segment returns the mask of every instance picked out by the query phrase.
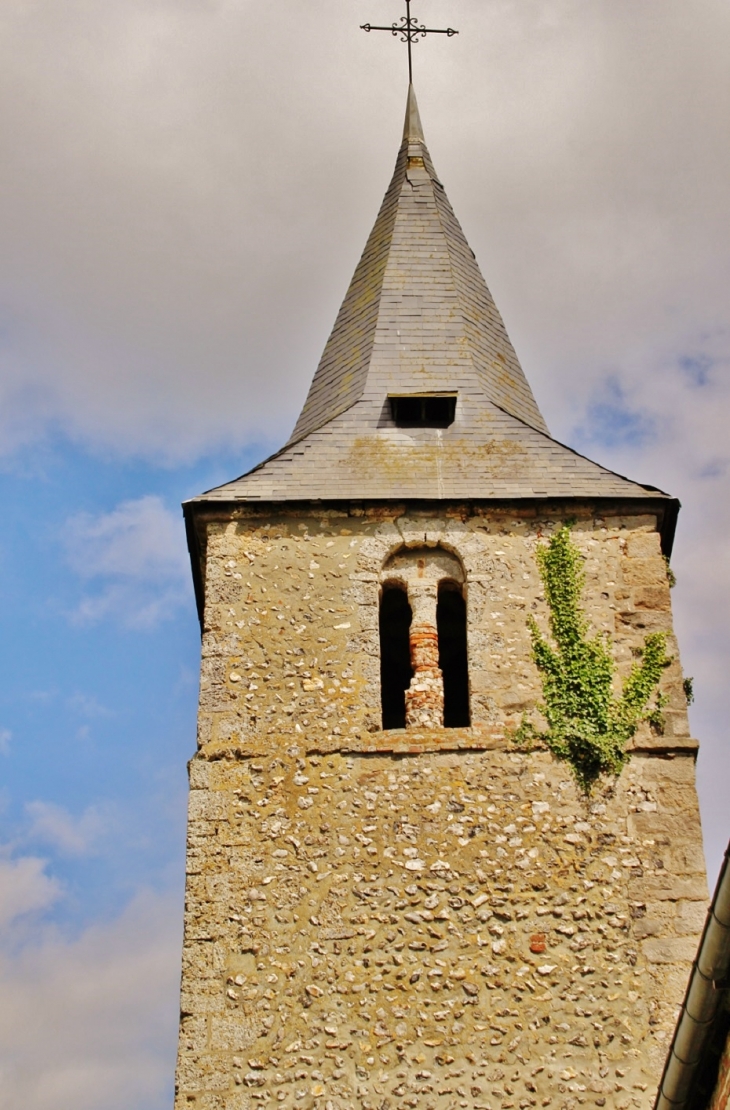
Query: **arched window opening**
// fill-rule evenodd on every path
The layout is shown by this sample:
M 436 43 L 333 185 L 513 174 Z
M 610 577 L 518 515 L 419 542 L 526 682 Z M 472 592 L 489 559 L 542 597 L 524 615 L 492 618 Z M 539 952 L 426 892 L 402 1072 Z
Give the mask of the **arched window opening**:
M 380 636 L 382 726 L 384 730 L 406 728 L 406 711 L 405 692 L 409 687 L 413 673 L 411 662 L 409 637 L 412 613 L 405 588 L 400 583 L 384 583 L 381 600 L 379 618 Z
M 466 604 L 459 585 L 455 582 L 446 580 L 439 583 L 437 609 L 437 625 L 439 649 L 439 666 L 443 675 L 444 697 L 444 727 L 451 728 L 470 726 Z

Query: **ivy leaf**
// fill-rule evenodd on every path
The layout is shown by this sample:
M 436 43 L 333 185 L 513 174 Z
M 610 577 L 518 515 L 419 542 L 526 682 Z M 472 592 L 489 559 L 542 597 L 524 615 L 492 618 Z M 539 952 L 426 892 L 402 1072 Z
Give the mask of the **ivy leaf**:
M 626 748 L 642 721 L 647 721 L 660 730 L 663 726 L 662 707 L 666 700 L 657 692 L 663 670 L 672 660 L 666 655 L 666 634 L 653 632 L 644 641 L 640 661 L 634 664 L 617 699 L 613 694 L 615 666 L 607 635 L 590 635 L 590 622 L 580 603 L 585 582 L 582 556 L 566 524 L 536 553 L 549 611 L 549 626 L 553 644 L 544 636 L 533 617 L 528 618 L 534 660 L 542 675 L 543 703 L 539 707 L 547 722 L 547 729 L 540 734 L 525 716 L 514 737 L 515 743 L 527 746 L 539 738 L 557 758 L 569 763 L 580 786 L 587 794 L 601 774 L 619 775 L 629 758 Z

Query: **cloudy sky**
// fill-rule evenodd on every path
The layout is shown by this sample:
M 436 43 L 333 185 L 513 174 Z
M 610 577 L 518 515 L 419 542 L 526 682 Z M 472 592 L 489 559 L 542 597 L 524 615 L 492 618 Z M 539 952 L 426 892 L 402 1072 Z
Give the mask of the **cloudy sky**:
M 280 444 L 290 430 L 388 181 L 398 146 L 406 91 L 404 50 L 389 35 L 365 35 L 357 25 L 400 18 L 403 0 L 86 0 L 4 0 L 0 18 L 0 465 L 4 524 L 0 539 L 0 1110 L 170 1110 L 181 918 L 186 760 L 193 751 L 199 644 L 179 508 L 181 499 L 240 473 Z M 430 151 L 502 313 L 553 434 L 614 469 L 668 490 L 684 501 L 675 551 L 675 611 L 685 670 L 696 679 L 692 725 L 702 744 L 699 777 L 708 863 L 713 880 L 730 832 L 725 692 L 730 671 L 730 217 L 730 7 L 720 0 L 418 0 L 418 19 L 462 33 L 416 47 L 416 82 Z

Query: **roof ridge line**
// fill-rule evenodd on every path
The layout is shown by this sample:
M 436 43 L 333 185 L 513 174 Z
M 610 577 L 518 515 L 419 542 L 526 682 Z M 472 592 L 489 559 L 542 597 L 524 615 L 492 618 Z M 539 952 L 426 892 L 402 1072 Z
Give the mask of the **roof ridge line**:
M 424 166 L 432 187 L 437 220 L 443 236 L 449 263 L 449 268 L 455 289 L 459 289 L 460 282 L 452 255 L 452 246 L 450 236 L 443 219 L 440 207 L 436 198 L 434 186 L 438 185 L 450 207 L 446 193 L 445 187 L 437 175 L 424 137 L 422 144 L 428 156 L 428 161 L 424 160 Z M 482 387 L 485 397 L 501 411 L 541 434 L 547 434 L 539 428 L 513 413 L 492 399 Z M 475 360 L 473 348 L 471 342 L 467 342 L 470 363 L 476 379 L 481 386 L 481 376 L 479 368 Z M 461 296 L 458 301 L 459 309 L 459 316 L 465 328 L 465 333 L 468 341 L 466 317 Z M 481 273 L 476 256 L 472 250 L 474 262 L 486 287 L 486 282 Z M 465 234 L 458 219 L 452 209 L 453 216 L 462 232 L 465 241 L 468 245 Z M 535 399 L 538 415 L 542 415 Z M 547 437 L 552 439 L 548 430 Z
M 344 323 L 346 337 L 348 320 L 346 309 L 358 277 L 362 277 L 370 246 L 375 246 L 369 264 L 375 264 L 378 281 L 374 291 L 372 306 L 375 318 L 370 344 L 371 349 L 380 312 L 384 281 L 392 237 L 398 213 L 399 202 L 407 172 L 408 137 L 403 139 L 399 147 L 391 179 L 364 248 L 360 255 L 344 298 L 340 305 L 306 396 L 304 404 L 292 431 L 293 437 L 308 411 L 311 401 L 316 412 L 318 397 L 316 387 L 326 363 L 327 356 L 335 349 L 339 324 Z M 297 439 L 290 438 L 284 446 L 295 442 L 350 408 L 361 398 L 367 374 L 366 368 L 360 392 L 350 400 L 344 398 L 344 407 L 338 408 L 336 404 L 321 422 L 310 428 L 304 420 L 304 426 Z M 380 242 L 374 237 L 382 220 L 387 229 L 387 236 Z M 379 257 L 386 242 L 384 259 Z M 362 316 L 361 307 L 355 316 Z
M 425 142 L 425 137 L 422 124 L 414 86 L 411 80 L 409 81 L 406 110 L 403 133 L 403 141 L 418 141 Z
M 456 289 L 458 284 L 450 246 L 450 242 L 434 192 L 434 205 L 438 222 L 445 241 L 447 255 L 449 262 L 449 269 Z M 481 386 L 479 370 L 475 363 L 473 350 L 471 344 L 467 342 L 468 356 L 475 377 Z M 431 168 L 423 162 L 433 190 L 434 183 L 437 182 L 440 187 L 444 188 L 443 184 L 435 178 L 435 168 L 431 162 Z M 464 312 L 461 297 L 458 302 L 460 319 L 465 326 Z M 514 415 L 487 397 L 487 399 L 508 416 Z M 519 421 L 529 427 L 533 427 L 524 421 Z
M 226 486 L 228 486 L 249 477 L 276 459 L 293 444 L 285 443 L 281 448 L 265 458 L 248 471 L 229 481 L 205 491 L 196 497 L 190 498 L 183 501 L 183 505 L 196 501 Z M 310 432 L 307 435 L 314 433 Z M 300 438 L 306 438 L 306 436 Z
M 294 445 L 303 439 L 324 427 L 329 423 L 352 408 L 362 400 L 362 393 L 361 395 L 348 403 L 340 410 L 334 412 L 319 424 L 307 430 L 301 432 L 297 438 L 291 438 L 287 440 L 280 450 L 269 457 L 265 462 L 271 461 L 273 459 L 285 449 Z M 427 154 L 429 153 L 422 130 L 422 126 L 420 123 L 420 114 L 418 111 L 418 106 L 416 102 L 416 112 L 418 116 L 418 122 L 421 127 L 421 132 L 420 137 L 411 136 L 407 134 L 408 122 L 408 111 L 407 109 L 406 122 L 403 136 L 396 158 L 396 165 L 392 180 L 395 180 L 395 176 L 397 171 L 397 164 L 402 152 L 409 147 L 412 143 L 420 145 L 425 148 Z M 413 184 L 408 175 L 408 171 L 407 158 L 405 159 L 403 173 L 403 183 L 407 182 L 413 188 L 417 188 Z M 431 165 L 431 170 L 427 170 L 429 178 L 432 183 L 436 183 L 443 188 L 442 184 L 437 176 L 435 176 L 435 171 L 433 165 Z M 378 305 L 378 314 L 379 312 L 379 306 L 382 295 L 383 281 L 385 271 L 381 274 L 380 287 L 377 295 Z M 441 229 L 445 239 L 446 239 L 446 233 L 441 220 L 439 211 L 436 205 L 437 215 Z M 449 266 L 453 277 L 454 275 L 453 266 L 450 253 L 449 251 Z M 359 260 L 357 266 L 359 266 L 364 254 L 364 250 Z M 252 473 L 259 467 L 257 466 L 247 473 Z M 397 217 L 397 204 L 396 206 L 394 222 Z M 473 357 L 470 352 L 470 359 L 473 366 Z M 325 350 L 326 350 L 331 334 L 325 345 Z M 296 423 L 299 424 L 299 418 Z M 264 465 L 264 463 L 260 463 L 259 465 Z M 297 428 L 295 423 L 295 428 L 293 431 Z M 305 398 L 305 404 L 306 402 L 307 398 Z M 380 216 L 380 211 L 378 217 Z

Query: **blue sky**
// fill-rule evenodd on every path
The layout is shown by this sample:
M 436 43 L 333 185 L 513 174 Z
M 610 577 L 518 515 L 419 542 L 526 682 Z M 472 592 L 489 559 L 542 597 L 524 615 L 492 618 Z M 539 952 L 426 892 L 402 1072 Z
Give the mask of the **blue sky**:
M 0 28 L 0 488 L 3 508 L 0 571 L 0 1110 L 163 1110 L 170 1107 L 177 1021 L 187 760 L 194 750 L 199 640 L 180 507 L 182 499 L 240 474 L 283 442 L 292 426 L 388 181 L 400 137 L 405 89 L 401 47 L 358 31 L 376 1 L 282 0 L 277 15 L 250 0 L 9 1 Z M 702 743 L 698 774 L 708 865 L 713 877 L 729 835 L 726 691 L 730 662 L 730 323 L 728 319 L 730 148 L 726 119 L 730 12 L 723 0 L 644 2 L 553 0 L 468 7 L 458 0 L 423 0 L 416 14 L 461 29 L 456 39 L 421 44 L 415 53 L 419 99 L 429 147 L 554 435 L 611 468 L 674 493 L 683 503 L 673 563 L 675 619 L 686 673 L 695 676 L 692 728 Z
M 52 948 L 71 964 L 94 928 L 113 931 L 142 899 L 145 928 L 165 912 L 164 997 L 157 997 L 158 978 L 139 986 L 135 1002 L 140 1052 L 155 1030 L 154 1080 L 136 1092 L 135 1106 L 146 1109 L 170 1103 L 177 1014 L 175 952 L 181 936 L 187 761 L 194 750 L 199 651 L 199 632 L 190 579 L 179 500 L 252 465 L 257 451 L 198 459 L 193 465 L 173 468 L 91 455 L 59 439 L 7 461 L 0 478 L 5 527 L 0 549 L 2 614 L 0 709 L 0 923 L 9 959 Z M 2 1065 L 21 1087 L 33 1081 L 23 1073 L 23 1058 L 2 1058 Z M 84 1097 L 72 1084 L 68 1098 Z
M 5 634 L 0 641 L 0 726 L 3 786 L 0 814 L 0 839 L 40 847 L 53 855 L 54 872 L 65 884 L 56 919 L 74 928 L 95 914 L 117 913 L 139 880 L 156 887 L 179 879 L 180 849 L 184 834 L 181 813 L 186 787 L 185 762 L 194 749 L 199 656 L 199 634 L 179 500 L 253 464 L 258 452 L 198 460 L 193 466 L 171 469 L 90 456 L 66 442 L 49 443 L 33 460 L 17 459 L 0 474 L 0 488 L 5 515 L 5 535 L 0 543 L 1 601 Z

